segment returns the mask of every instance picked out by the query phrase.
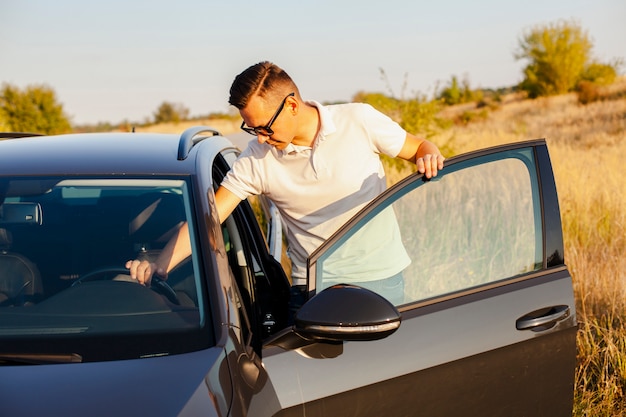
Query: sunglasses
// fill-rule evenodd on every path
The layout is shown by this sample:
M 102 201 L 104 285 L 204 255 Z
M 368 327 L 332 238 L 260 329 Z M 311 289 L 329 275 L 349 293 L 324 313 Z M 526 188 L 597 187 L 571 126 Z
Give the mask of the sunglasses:
M 241 125 L 241 129 L 246 132 L 252 135 L 272 136 L 275 132 L 270 128 L 283 109 L 285 105 L 287 98 L 292 97 L 296 94 L 292 92 L 283 99 L 280 105 L 275 113 L 268 123 L 268 124 L 264 126 L 252 127 L 245 126 L 245 120 Z

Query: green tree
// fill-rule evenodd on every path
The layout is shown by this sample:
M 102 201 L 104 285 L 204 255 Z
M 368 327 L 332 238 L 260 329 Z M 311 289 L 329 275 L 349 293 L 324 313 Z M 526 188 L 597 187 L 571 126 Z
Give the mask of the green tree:
M 591 52 L 593 44 L 587 32 L 575 21 L 561 21 L 537 26 L 524 33 L 519 42 L 519 48 L 514 57 L 519 60 L 529 60 L 524 70 L 524 78 L 519 86 L 521 90 L 526 91 L 530 98 L 567 93 L 576 89 L 582 80 L 600 83 L 613 82 L 617 73 L 617 64 L 604 64 L 592 60 Z
M 4 113 L 4 111 L 0 106 L 0 131 L 4 132 L 5 131 L 10 131 L 11 129 L 9 125 L 6 117 Z
M 9 131 L 48 134 L 68 133 L 72 129 L 68 118 L 64 113 L 62 104 L 57 101 L 56 94 L 50 87 L 43 85 L 31 85 L 22 90 L 17 87 L 4 83 L 0 94 L 0 120 L 5 120 L 2 127 Z
M 186 107 L 179 103 L 173 103 L 164 101 L 158 108 L 154 114 L 154 119 L 155 123 L 166 123 L 170 122 L 177 123 L 188 118 L 189 114 L 189 111 Z

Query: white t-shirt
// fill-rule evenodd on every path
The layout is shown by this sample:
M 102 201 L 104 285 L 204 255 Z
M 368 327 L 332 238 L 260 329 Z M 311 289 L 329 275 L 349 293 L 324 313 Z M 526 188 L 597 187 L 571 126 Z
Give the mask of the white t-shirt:
M 273 146 L 252 141 L 235 162 L 221 185 L 243 200 L 252 195 L 264 194 L 276 205 L 286 226 L 289 249 L 288 254 L 292 262 L 292 285 L 302 285 L 306 283 L 306 258 L 349 219 L 368 203 L 386 189 L 386 178 L 379 154 L 383 153 L 395 158 L 406 140 L 406 133 L 396 122 L 367 104 L 355 103 L 324 106 L 312 100 L 309 104 L 318 108 L 321 121 L 321 127 L 312 147 L 304 147 L 291 144 L 284 150 L 278 150 Z

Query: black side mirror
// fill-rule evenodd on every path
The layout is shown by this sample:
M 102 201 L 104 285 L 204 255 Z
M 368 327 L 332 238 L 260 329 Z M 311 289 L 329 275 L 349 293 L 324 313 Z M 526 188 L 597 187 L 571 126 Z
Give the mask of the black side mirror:
M 324 290 L 305 303 L 295 316 L 295 332 L 306 339 L 333 341 L 366 340 L 377 340 L 387 337 L 399 328 L 401 321 L 401 316 L 397 309 L 385 298 L 367 289 L 357 286 L 345 284 L 338 284 Z
M 341 346 L 342 341 L 359 341 L 378 340 L 389 336 L 399 328 L 401 321 L 401 315 L 392 303 L 381 296 L 367 289 L 353 285 L 337 284 L 324 290 L 305 303 L 295 315 L 295 325 L 280 332 L 264 342 L 264 346 L 276 346 L 286 350 L 301 349 L 322 342 L 332 345 Z M 334 358 L 335 354 L 324 354 Z

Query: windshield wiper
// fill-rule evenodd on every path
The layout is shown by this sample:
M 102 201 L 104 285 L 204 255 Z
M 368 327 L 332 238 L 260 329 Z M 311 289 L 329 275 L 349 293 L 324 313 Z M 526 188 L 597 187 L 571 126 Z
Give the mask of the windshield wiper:
M 62 354 L 52 354 L 46 353 L 42 354 L 36 353 L 18 353 L 14 354 L 9 353 L 0 354 L 0 365 L 35 365 L 46 364 L 69 363 L 82 363 L 82 356 L 76 353 Z

